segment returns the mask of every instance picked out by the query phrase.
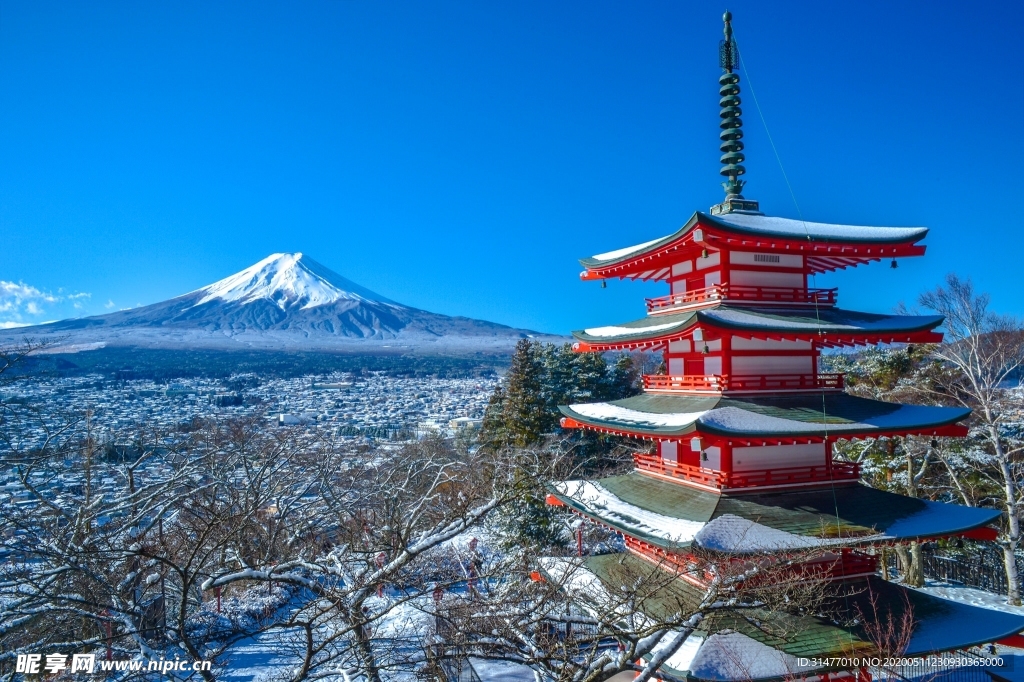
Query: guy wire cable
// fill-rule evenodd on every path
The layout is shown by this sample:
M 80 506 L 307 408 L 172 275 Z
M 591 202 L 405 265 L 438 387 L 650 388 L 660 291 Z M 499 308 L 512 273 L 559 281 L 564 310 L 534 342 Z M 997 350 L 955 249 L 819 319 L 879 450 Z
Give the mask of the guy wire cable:
M 805 234 L 808 241 L 813 241 L 791 184 L 759 103 L 755 90 L 737 41 L 736 50 L 742 70 L 767 136 L 797 211 L 799 219 L 805 230 Z M 826 393 L 823 386 L 821 394 L 824 436 L 826 456 L 831 460 L 832 455 L 829 443 Z M 835 488 L 834 475 L 830 461 L 828 465 L 830 487 L 833 499 L 837 533 L 841 533 L 842 524 L 838 508 L 838 501 Z M 814 304 L 816 323 L 818 335 L 822 335 L 819 303 L 816 295 L 811 298 Z M 846 579 L 845 566 L 842 552 L 840 549 L 839 566 L 842 578 Z M 849 609 L 849 598 L 848 591 L 844 590 L 844 598 Z M 816 285 L 816 273 L 811 272 L 812 283 Z M 853 633 L 849 633 L 852 643 Z

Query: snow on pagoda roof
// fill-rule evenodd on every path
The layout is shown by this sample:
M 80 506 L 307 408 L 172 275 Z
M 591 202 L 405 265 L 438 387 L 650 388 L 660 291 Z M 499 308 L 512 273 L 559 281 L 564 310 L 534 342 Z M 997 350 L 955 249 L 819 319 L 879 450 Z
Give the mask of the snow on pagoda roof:
M 597 483 L 586 481 L 563 481 L 552 484 L 560 494 L 578 501 L 588 509 L 599 509 L 606 517 L 618 519 L 619 523 L 633 526 L 649 535 L 656 536 L 672 544 L 689 543 L 705 524 L 698 521 L 683 519 L 650 511 L 624 501 L 614 495 Z
M 898 243 L 923 239 L 929 230 L 925 227 L 890 227 L 862 226 L 820 223 L 769 216 L 735 213 L 713 216 L 698 212 L 702 220 L 714 225 L 728 229 L 748 232 L 753 234 L 806 239 L 809 235 L 812 240 L 825 241 Z
M 659 238 L 640 244 L 631 246 L 592 256 L 592 259 L 598 261 L 613 261 L 624 257 L 639 251 L 641 251 L 654 244 L 664 240 L 666 238 Z
M 760 332 L 823 333 L 831 335 L 898 335 L 931 330 L 939 326 L 944 319 L 940 316 L 920 316 L 875 314 L 832 308 L 822 308 L 816 311 L 808 308 L 782 309 L 758 309 L 721 304 L 716 307 L 680 313 L 650 316 L 617 325 L 589 328 L 571 333 L 575 338 L 586 343 L 597 344 L 632 343 L 670 339 L 701 323 L 722 328 Z
M 634 472 L 593 482 L 567 481 L 552 484 L 552 493 L 568 506 L 625 534 L 669 550 L 692 546 L 733 555 L 792 550 L 809 550 L 926 538 L 965 532 L 988 524 L 1000 517 L 999 511 L 921 500 L 863 486 L 847 486 L 834 489 L 726 495 L 697 489 Z
M 628 260 L 656 250 L 679 240 L 700 225 L 743 235 L 805 240 L 821 243 L 845 243 L 882 244 L 914 243 L 924 238 L 929 230 L 924 227 L 880 227 L 828 224 L 768 216 L 734 213 L 714 216 L 698 211 L 677 231 L 667 236 L 585 258 L 579 260 L 584 267 L 597 268 Z
M 727 611 L 716 611 L 712 633 L 705 627 L 695 632 L 664 666 L 679 677 L 710 682 L 746 682 L 800 678 L 815 672 L 839 669 L 839 660 L 834 668 L 801 666 L 798 660 L 877 653 L 874 640 L 861 626 L 840 626 L 826 616 L 787 613 L 756 608 L 744 609 L 743 615 Z M 919 656 L 965 648 L 1005 638 L 1024 629 L 1024 617 L 945 600 L 871 576 L 851 592 L 839 590 L 829 598 L 823 613 L 846 613 L 849 621 L 862 620 L 862 614 L 872 613 L 870 601 L 875 598 L 898 618 L 908 602 L 913 616 L 913 629 L 905 655 Z M 562 558 L 540 559 L 541 569 L 580 605 L 594 612 L 594 605 L 624 602 L 635 591 L 633 614 L 658 622 L 679 614 L 680 607 L 695 608 L 704 594 L 701 589 L 630 553 L 589 556 L 580 563 Z M 777 628 L 758 627 L 763 622 L 772 622 Z
M 775 679 L 796 679 L 799 674 L 814 671 L 819 666 L 801 665 L 799 658 L 754 639 L 740 632 L 728 631 L 714 634 L 707 638 L 695 653 L 688 668 L 692 678 L 719 681 Z
M 559 407 L 562 413 L 585 426 L 657 438 L 678 438 L 695 432 L 738 437 L 824 436 L 854 435 L 861 437 L 880 432 L 924 432 L 960 421 L 970 415 L 970 409 L 962 408 L 904 405 L 862 398 L 843 393 L 764 397 L 731 397 L 646 394 L 604 403 L 585 403 Z

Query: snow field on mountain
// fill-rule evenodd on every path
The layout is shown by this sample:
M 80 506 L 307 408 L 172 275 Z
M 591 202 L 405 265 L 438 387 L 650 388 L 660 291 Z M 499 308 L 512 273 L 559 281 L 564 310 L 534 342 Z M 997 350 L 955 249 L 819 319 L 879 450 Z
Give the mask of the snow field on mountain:
M 233 275 L 198 290 L 203 296 L 196 305 L 199 306 L 216 300 L 245 303 L 261 299 L 272 301 L 283 310 L 296 305 L 304 310 L 345 300 L 360 301 L 369 301 L 394 305 L 391 301 L 334 273 L 302 253 L 278 253 L 273 254 L 253 265 Z

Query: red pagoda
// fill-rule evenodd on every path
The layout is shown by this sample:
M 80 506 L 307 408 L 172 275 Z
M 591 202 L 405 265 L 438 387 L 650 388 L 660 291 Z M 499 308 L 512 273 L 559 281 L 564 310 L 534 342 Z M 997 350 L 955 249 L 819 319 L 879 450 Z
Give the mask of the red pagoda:
M 646 301 L 647 315 L 638 320 L 574 332 L 577 352 L 652 350 L 664 352 L 665 375 L 643 376 L 643 394 L 622 400 L 562 406 L 562 426 L 653 441 L 653 454 L 636 454 L 633 472 L 599 480 L 553 482 L 548 500 L 623 535 L 628 554 L 589 557 L 585 567 L 603 581 L 612 581 L 611 562 L 646 561 L 679 573 L 689 588 L 699 590 L 701 582 L 681 568 L 694 565 L 696 550 L 735 557 L 818 549 L 821 566 L 830 580 L 869 585 L 875 593 L 913 604 L 915 625 L 904 655 L 915 656 L 949 651 L 1001 640 L 1024 630 L 1024 618 L 944 600 L 879 579 L 877 547 L 953 536 L 994 540 L 1000 512 L 910 498 L 862 485 L 858 464 L 833 460 L 833 444 L 840 440 L 906 436 L 966 436 L 967 409 L 895 404 L 846 395 L 843 375 L 819 372 L 822 350 L 882 344 L 939 342 L 942 317 L 875 314 L 838 308 L 836 289 L 810 288 L 812 275 L 868 263 L 923 255 L 927 228 L 872 227 L 825 224 L 763 215 L 757 202 L 743 197 L 743 138 L 735 46 L 727 12 L 721 52 L 721 141 L 725 199 L 707 212 L 695 212 L 679 230 L 665 237 L 583 259 L 582 280 L 626 279 L 667 281 L 670 294 Z M 863 631 L 808 616 L 789 639 L 774 639 L 758 628 L 701 633 L 667 664 L 674 675 L 706 680 L 767 679 L 793 676 L 868 676 L 868 671 L 808 667 L 797 662 L 872 648 Z M 723 648 L 763 658 L 756 673 L 721 664 Z

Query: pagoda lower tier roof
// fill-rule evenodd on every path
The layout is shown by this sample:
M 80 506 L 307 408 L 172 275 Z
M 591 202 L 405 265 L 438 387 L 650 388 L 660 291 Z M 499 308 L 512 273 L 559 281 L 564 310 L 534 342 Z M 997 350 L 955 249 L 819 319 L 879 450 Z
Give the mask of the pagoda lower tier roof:
M 580 263 L 588 270 L 600 276 L 625 276 L 628 271 L 654 264 L 662 267 L 665 259 L 685 248 L 699 248 L 694 239 L 694 231 L 700 227 L 707 232 L 704 243 L 714 246 L 732 245 L 737 248 L 759 248 L 801 253 L 816 261 L 811 267 L 816 270 L 827 270 L 891 256 L 920 255 L 925 248 L 913 245 L 925 237 L 929 229 L 922 227 L 875 227 L 816 223 L 777 217 L 736 213 L 714 216 L 697 211 L 678 231 L 661 238 L 581 259 Z
M 623 347 L 660 345 L 686 336 L 696 327 L 731 331 L 735 335 L 753 338 L 809 338 L 824 346 L 866 344 L 880 341 L 931 342 L 940 341 L 942 337 L 932 331 L 942 323 L 943 317 L 874 314 L 832 308 L 810 309 L 806 307 L 789 309 L 741 307 L 725 304 L 673 314 L 659 314 L 620 324 L 573 331 L 573 336 L 584 344 L 583 349 L 602 350 Z
M 894 623 L 901 623 L 909 606 L 913 624 L 903 656 L 924 656 L 990 643 L 1024 630 L 1024 616 L 949 601 L 872 576 L 831 594 L 818 609 L 820 615 L 792 614 L 761 608 L 709 611 L 700 626 L 662 667 L 679 678 L 716 682 L 782 680 L 851 668 L 849 658 L 879 655 L 877 639 L 861 625 L 865 616 L 885 621 L 890 613 Z M 668 570 L 628 553 L 589 556 L 581 564 L 561 558 L 541 558 L 540 565 L 548 579 L 559 585 L 581 607 L 598 617 L 620 612 L 638 613 L 658 624 L 694 611 L 706 593 Z M 833 666 L 801 663 L 800 659 L 838 658 Z
M 549 484 L 553 495 L 570 508 L 617 531 L 670 552 L 696 548 L 728 554 L 751 554 L 767 552 L 797 551 L 878 544 L 955 535 L 985 526 L 1000 518 L 1000 511 L 917 499 L 861 485 L 798 491 L 727 494 L 695 488 L 635 472 L 592 481 L 572 480 Z
M 781 441 L 791 439 L 814 442 L 830 438 L 841 439 L 877 437 L 883 435 L 956 435 L 950 428 L 971 413 L 965 408 L 903 405 L 832 392 L 834 393 L 773 396 L 695 396 L 646 393 L 616 401 L 559 406 L 565 427 L 581 427 L 612 434 L 670 440 L 698 434 L 709 436 L 712 440 L 731 441 L 743 446 L 748 441 Z

